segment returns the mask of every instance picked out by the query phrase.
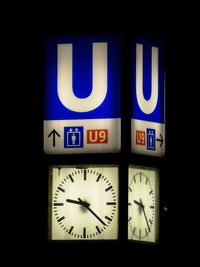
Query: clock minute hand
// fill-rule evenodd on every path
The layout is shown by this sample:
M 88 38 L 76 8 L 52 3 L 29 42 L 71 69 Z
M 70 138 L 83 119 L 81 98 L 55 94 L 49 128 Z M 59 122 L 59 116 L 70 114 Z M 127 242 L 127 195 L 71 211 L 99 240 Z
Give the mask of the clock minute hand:
M 150 228 L 148 222 L 145 211 L 144 206 L 142 203 L 142 201 L 140 198 L 140 202 L 142 206 L 142 209 L 144 214 L 145 220 L 149 231 L 150 233 Z
M 102 220 L 94 211 L 89 208 L 89 205 L 86 205 L 79 197 L 78 199 L 82 205 L 90 211 L 103 225 L 106 225 Z

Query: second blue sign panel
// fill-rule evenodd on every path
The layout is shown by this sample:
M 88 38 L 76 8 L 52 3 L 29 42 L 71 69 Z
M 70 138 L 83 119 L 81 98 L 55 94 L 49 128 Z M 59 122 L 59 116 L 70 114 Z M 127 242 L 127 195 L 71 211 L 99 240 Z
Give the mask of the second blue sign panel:
M 162 157 L 165 153 L 165 90 L 164 67 L 164 46 L 162 42 L 155 40 L 143 38 L 133 38 L 132 43 L 132 98 L 131 131 L 131 140 L 132 152 L 142 154 Z

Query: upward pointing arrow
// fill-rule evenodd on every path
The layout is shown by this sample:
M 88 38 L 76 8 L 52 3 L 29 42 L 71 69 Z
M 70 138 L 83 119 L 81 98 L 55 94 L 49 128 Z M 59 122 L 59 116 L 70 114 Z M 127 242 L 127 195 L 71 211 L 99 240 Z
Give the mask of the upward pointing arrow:
M 53 147 L 55 147 L 55 144 L 56 134 L 59 138 L 60 136 L 60 135 L 54 128 L 51 133 L 50 131 L 50 134 L 49 133 L 48 138 L 52 136 L 51 135 L 53 135 Z

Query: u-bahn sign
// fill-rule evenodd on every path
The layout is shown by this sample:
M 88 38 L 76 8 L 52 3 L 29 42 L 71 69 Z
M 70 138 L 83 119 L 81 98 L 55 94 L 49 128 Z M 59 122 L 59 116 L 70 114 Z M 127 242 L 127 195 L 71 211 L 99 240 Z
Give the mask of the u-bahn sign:
M 132 41 L 132 103 L 131 126 L 131 150 L 135 153 L 163 157 L 165 153 L 165 90 L 164 67 L 164 50 L 163 43 L 155 40 L 140 38 L 134 38 Z
M 44 115 L 44 153 L 51 154 L 85 153 L 118 152 L 121 148 L 121 47 L 119 36 L 70 36 L 50 38 L 46 41 L 45 70 Z

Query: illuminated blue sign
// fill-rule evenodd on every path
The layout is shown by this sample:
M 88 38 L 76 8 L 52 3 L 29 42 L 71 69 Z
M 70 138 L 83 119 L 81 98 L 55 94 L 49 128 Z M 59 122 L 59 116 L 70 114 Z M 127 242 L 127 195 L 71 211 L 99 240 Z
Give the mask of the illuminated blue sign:
M 133 39 L 132 46 L 132 118 L 147 121 L 162 123 L 164 123 L 164 58 L 164 50 L 163 43 L 155 40 L 140 38 L 136 39 Z
M 50 154 L 87 153 L 118 152 L 121 147 L 121 45 L 119 36 L 70 36 L 62 37 L 48 38 L 46 42 L 45 67 L 44 115 L 44 152 Z M 99 141 L 91 142 L 90 133 L 106 132 L 109 138 L 107 138 L 103 145 Z
M 86 119 L 105 118 L 121 118 L 121 112 L 120 96 L 121 92 L 121 77 L 120 38 L 117 36 L 77 36 L 73 37 L 65 37 L 49 38 L 46 43 L 45 74 L 45 92 L 44 96 L 45 100 L 44 116 L 44 120 Z
M 131 110 L 132 144 L 132 152 L 143 154 L 159 156 L 163 156 L 165 152 L 165 97 L 164 74 L 164 44 L 160 41 L 143 38 L 134 38 L 132 41 L 132 106 Z M 139 142 L 139 138 L 142 134 L 145 142 Z

